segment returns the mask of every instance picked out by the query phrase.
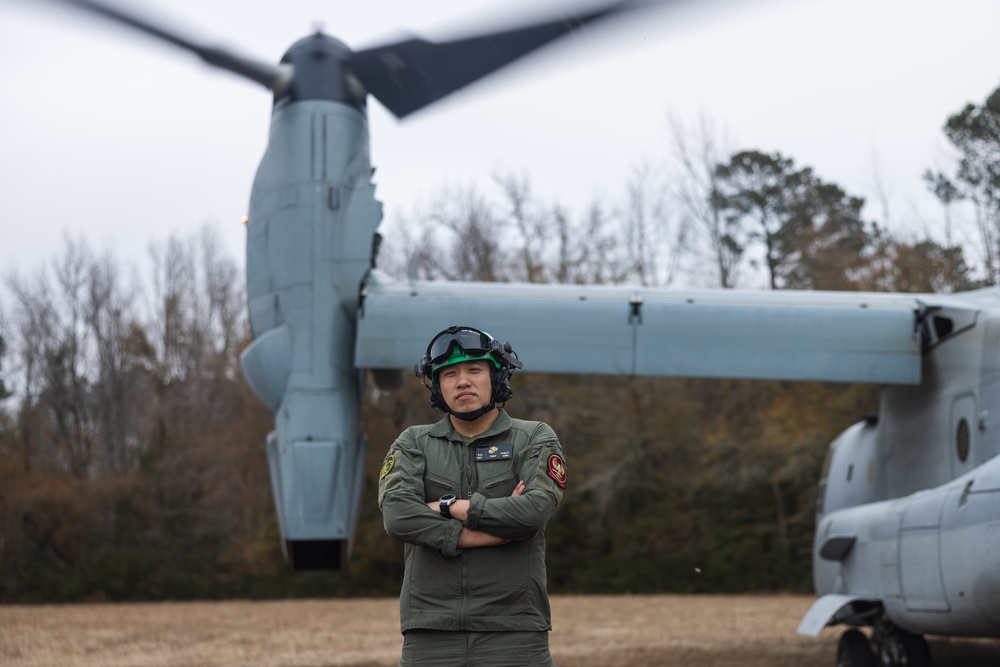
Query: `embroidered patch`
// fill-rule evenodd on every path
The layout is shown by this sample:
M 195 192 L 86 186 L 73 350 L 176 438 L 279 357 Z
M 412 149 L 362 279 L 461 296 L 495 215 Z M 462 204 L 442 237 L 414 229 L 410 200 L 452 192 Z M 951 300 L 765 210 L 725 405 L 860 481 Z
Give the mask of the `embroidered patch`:
M 547 473 L 562 489 L 566 489 L 567 473 L 566 468 L 564 463 L 560 456 L 553 454 L 548 458 L 548 468 Z
M 390 454 L 385 460 L 381 469 L 379 477 L 380 482 L 393 468 L 395 462 L 394 455 Z
M 513 447 L 512 443 L 501 443 L 503 444 L 478 446 L 477 445 L 475 459 L 478 462 L 501 460 L 508 460 L 512 457 Z

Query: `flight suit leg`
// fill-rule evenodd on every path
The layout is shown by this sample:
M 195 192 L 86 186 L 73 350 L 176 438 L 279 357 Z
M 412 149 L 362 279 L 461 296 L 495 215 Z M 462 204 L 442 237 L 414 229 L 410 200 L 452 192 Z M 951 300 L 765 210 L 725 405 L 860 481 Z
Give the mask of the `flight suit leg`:
M 467 632 L 424 630 L 411 630 L 405 634 L 399 667 L 557 667 L 550 656 L 547 632 Z

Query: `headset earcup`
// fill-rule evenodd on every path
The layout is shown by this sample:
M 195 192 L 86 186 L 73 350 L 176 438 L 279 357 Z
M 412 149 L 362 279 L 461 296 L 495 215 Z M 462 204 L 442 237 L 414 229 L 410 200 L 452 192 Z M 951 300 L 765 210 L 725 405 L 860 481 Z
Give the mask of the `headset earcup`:
M 503 403 L 512 398 L 513 394 L 509 382 L 510 374 L 510 370 L 504 366 L 499 369 L 495 369 L 492 373 L 493 393 L 493 401 L 497 403 Z

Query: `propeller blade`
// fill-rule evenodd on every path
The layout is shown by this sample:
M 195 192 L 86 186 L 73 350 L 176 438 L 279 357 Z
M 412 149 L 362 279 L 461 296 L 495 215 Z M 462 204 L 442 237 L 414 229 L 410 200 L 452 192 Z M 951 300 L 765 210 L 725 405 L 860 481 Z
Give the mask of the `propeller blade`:
M 143 18 L 135 14 L 96 0 L 56 0 L 102 16 L 192 52 L 211 65 L 234 73 L 259 83 L 272 90 L 277 90 L 282 80 L 281 70 L 276 66 L 241 56 L 222 48 L 200 44 L 152 21 Z
M 614 3 L 569 17 L 560 18 L 529 26 L 439 43 L 416 38 L 356 52 L 351 60 L 354 73 L 370 93 L 397 117 L 401 118 L 428 105 L 493 72 L 560 37 L 601 18 L 650 3 L 633 0 L 620 0 Z

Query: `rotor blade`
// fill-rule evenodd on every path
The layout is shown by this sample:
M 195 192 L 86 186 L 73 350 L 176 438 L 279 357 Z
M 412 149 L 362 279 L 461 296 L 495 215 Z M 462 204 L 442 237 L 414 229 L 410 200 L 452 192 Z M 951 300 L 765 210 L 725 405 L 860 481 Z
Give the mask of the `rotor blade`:
M 356 52 L 353 57 L 353 70 L 369 92 L 396 116 L 402 118 L 493 72 L 554 40 L 598 19 L 648 3 L 631 0 L 620 1 L 570 17 L 555 19 L 538 24 L 440 43 L 414 38 L 396 43 Z
M 211 65 L 234 73 L 257 82 L 273 90 L 280 84 L 281 72 L 276 66 L 237 55 L 225 49 L 197 43 L 172 30 L 137 15 L 95 0 L 57 0 L 57 1 L 92 12 L 150 35 L 192 52 L 199 56 L 203 61 Z

